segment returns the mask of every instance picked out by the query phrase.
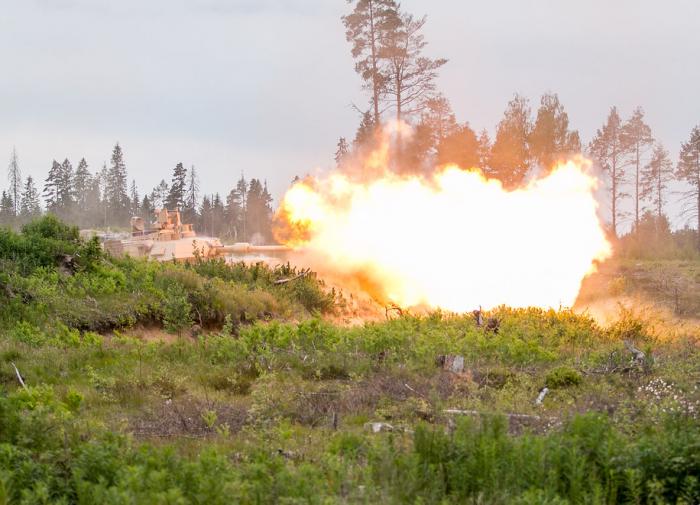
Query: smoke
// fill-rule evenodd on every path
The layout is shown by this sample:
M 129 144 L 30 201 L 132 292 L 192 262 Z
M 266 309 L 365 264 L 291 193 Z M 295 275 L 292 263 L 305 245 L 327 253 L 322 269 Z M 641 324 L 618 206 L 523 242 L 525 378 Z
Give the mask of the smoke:
M 588 160 L 580 158 L 562 164 L 549 174 L 530 181 L 523 187 L 510 191 L 503 188 L 499 181 L 488 179 L 476 169 L 464 170 L 456 166 L 432 167 L 427 173 L 405 174 L 394 154 L 407 133 L 402 125 L 383 132 L 370 151 L 361 150 L 343 161 L 340 169 L 323 178 L 309 178 L 294 185 L 285 196 L 274 221 L 277 240 L 296 248 L 303 257 L 302 261 L 349 290 L 358 290 L 385 304 L 391 303 L 404 307 L 423 306 L 461 312 L 480 306 L 488 308 L 500 305 L 556 307 L 573 305 L 584 277 L 595 269 L 596 262 L 610 256 L 610 248 L 598 215 L 598 205 L 594 194 L 598 185 Z

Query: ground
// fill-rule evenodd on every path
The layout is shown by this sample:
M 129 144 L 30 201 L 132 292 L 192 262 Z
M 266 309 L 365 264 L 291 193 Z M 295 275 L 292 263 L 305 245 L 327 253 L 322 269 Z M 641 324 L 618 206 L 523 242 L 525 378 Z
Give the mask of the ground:
M 293 322 L 275 317 L 235 326 L 209 327 L 193 338 L 188 331 L 169 333 L 157 325 L 135 324 L 74 345 L 36 345 L 11 338 L 0 339 L 0 381 L 4 392 L 0 420 L 9 437 L 0 450 L 5 495 L 35 503 L 44 491 L 53 499 L 89 503 L 213 503 L 231 500 L 246 503 L 407 503 L 589 503 L 690 503 L 699 498 L 700 333 L 698 326 L 700 262 L 619 262 L 607 264 L 585 284 L 577 310 L 497 309 L 486 315 L 499 321 L 495 330 L 479 326 L 472 315 L 387 313 L 385 320 L 346 325 L 339 314 L 292 316 Z M 42 426 L 64 434 L 65 439 L 35 441 Z M 464 366 L 450 369 L 455 356 L 464 357 Z M 18 382 L 15 365 L 29 388 L 26 392 Z M 207 488 L 198 495 L 183 483 Z M 12 404 L 21 417 L 12 425 Z M 13 468 L 31 468 L 32 478 Z M 218 484 L 205 484 L 208 473 Z M 616 321 L 606 323 L 614 309 Z M 637 359 L 631 348 L 644 352 Z

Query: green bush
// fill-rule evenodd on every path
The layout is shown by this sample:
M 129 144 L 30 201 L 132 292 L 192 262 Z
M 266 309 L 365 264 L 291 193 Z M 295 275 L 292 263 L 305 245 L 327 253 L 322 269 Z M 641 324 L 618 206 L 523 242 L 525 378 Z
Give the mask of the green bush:
M 581 384 L 583 377 L 578 371 L 566 366 L 562 366 L 552 369 L 547 373 L 545 381 L 547 386 L 552 389 L 564 388 Z

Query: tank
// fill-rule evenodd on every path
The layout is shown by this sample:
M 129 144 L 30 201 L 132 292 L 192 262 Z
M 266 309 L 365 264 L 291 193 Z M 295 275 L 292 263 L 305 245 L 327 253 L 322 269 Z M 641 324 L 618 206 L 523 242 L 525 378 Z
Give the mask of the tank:
M 158 209 L 155 213 L 155 221 L 149 225 L 140 217 L 131 217 L 131 237 L 120 240 L 105 240 L 104 249 L 113 256 L 118 257 L 128 256 L 137 258 L 146 257 L 160 261 L 188 261 L 198 258 L 211 258 L 230 255 L 233 259 L 263 261 L 269 258 L 279 258 L 290 250 L 286 246 L 272 245 L 257 246 L 246 243 L 237 243 L 230 245 L 223 245 L 219 239 L 214 237 L 197 236 L 191 224 L 182 223 L 179 210 Z

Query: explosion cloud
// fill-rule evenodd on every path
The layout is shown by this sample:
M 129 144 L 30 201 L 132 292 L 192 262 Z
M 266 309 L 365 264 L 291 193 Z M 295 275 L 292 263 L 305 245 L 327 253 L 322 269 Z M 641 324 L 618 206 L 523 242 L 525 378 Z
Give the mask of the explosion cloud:
M 321 179 L 308 179 L 294 185 L 285 195 L 277 215 L 277 238 L 304 253 L 304 260 L 322 273 L 350 286 L 360 286 L 379 301 L 404 307 L 423 306 L 461 312 L 481 306 L 486 309 L 500 305 L 554 307 L 574 305 L 583 277 L 594 271 L 596 262 L 610 256 L 611 248 L 597 213 L 598 204 L 594 195 L 598 180 L 590 173 L 590 163 L 583 159 L 560 163 L 546 176 L 533 180 L 525 187 L 511 191 L 505 190 L 499 181 L 488 179 L 478 170 L 465 171 L 455 166 L 443 167 L 430 176 L 400 176 L 385 169 L 368 181 L 337 172 Z

